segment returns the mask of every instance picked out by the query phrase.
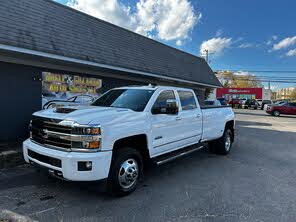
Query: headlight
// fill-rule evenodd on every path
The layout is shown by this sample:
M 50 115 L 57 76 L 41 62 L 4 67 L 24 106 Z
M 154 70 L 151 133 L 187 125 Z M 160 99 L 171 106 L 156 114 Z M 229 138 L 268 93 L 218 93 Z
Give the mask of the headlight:
M 75 134 L 84 135 L 99 135 L 101 134 L 101 130 L 100 127 L 74 127 L 73 133 Z

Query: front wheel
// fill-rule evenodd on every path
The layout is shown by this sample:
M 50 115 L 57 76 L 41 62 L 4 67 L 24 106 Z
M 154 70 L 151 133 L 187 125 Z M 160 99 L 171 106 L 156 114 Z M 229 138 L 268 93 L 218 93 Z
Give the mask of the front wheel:
M 124 196 L 134 192 L 139 182 L 142 177 L 143 171 L 143 163 L 142 158 L 138 151 L 134 149 L 130 148 L 122 148 L 115 152 L 113 157 L 109 175 L 108 180 L 108 190 L 111 195 L 120 196 Z
M 211 145 L 211 151 L 213 151 L 215 153 L 223 155 L 227 155 L 230 151 L 232 147 L 233 139 L 233 134 L 231 130 L 229 129 L 225 129 L 225 130 L 222 137 L 212 142 L 211 141 L 210 147 Z
M 276 110 L 272 112 L 272 115 L 277 117 L 280 116 L 280 111 Z

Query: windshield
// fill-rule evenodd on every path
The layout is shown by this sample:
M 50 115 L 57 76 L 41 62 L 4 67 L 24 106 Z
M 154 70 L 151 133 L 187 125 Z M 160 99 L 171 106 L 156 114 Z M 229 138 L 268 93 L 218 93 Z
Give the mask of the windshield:
M 108 107 L 123 108 L 131 109 L 131 110 L 140 112 L 144 110 L 147 104 L 154 92 L 154 90 L 131 89 L 114 89 L 116 90 L 111 90 L 108 92 L 104 94 L 92 103 L 91 105 L 96 106 Z

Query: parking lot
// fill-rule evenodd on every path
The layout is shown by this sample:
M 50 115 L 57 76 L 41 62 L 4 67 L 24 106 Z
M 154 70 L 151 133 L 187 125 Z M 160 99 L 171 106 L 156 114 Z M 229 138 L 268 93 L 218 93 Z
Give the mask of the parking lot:
M 96 184 L 74 183 L 59 181 L 37 173 L 28 165 L 0 171 L 0 208 L 32 219 L 44 221 L 184 221 L 295 221 L 296 213 L 296 117 L 289 116 L 273 117 L 260 110 L 236 110 L 236 140 L 229 156 L 218 156 L 202 150 L 183 158 L 159 167 L 150 167 L 145 174 L 145 179 L 137 191 L 129 196 L 121 198 L 112 198 L 105 194 L 103 187 Z

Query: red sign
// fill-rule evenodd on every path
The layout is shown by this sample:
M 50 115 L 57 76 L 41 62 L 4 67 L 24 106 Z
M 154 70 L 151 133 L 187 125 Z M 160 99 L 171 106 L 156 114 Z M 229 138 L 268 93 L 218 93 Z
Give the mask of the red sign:
M 263 92 L 263 88 L 218 88 L 216 91 L 216 96 L 217 98 L 221 97 L 225 97 L 225 95 L 255 95 L 255 98 L 258 99 L 262 99 Z

